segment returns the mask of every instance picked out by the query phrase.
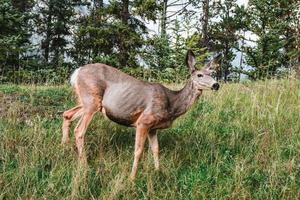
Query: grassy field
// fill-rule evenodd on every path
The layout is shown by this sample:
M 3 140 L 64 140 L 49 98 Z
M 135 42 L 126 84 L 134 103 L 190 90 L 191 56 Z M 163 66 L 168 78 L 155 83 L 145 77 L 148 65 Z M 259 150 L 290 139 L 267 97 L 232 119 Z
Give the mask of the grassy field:
M 103 118 L 100 114 L 96 115 L 87 132 L 86 137 L 87 164 L 79 165 L 73 136 L 69 146 L 63 148 L 60 144 L 61 137 L 62 111 L 71 108 L 75 102 L 70 86 L 18 86 L 0 85 L 0 199 L 300 199 L 300 81 L 288 79 L 251 83 L 222 85 L 220 92 L 207 91 L 186 115 L 177 120 L 171 129 L 161 131 L 159 135 L 161 171 L 155 172 L 151 153 L 146 145 L 136 181 L 131 183 L 128 178 L 133 160 L 134 140 L 134 130 L 120 126 Z

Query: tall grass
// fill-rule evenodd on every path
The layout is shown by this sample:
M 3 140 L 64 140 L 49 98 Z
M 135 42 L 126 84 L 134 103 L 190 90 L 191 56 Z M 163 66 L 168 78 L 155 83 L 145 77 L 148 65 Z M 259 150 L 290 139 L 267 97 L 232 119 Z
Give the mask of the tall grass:
M 69 145 L 65 147 L 60 146 L 61 134 L 61 112 L 74 106 L 73 93 L 68 86 L 45 87 L 41 86 L 14 86 L 4 85 L 0 86 L 0 199 L 300 199 L 300 81 L 291 79 L 251 83 L 222 85 L 220 92 L 206 92 L 187 114 L 176 121 L 173 128 L 159 132 L 161 171 L 155 172 L 151 153 L 146 146 L 136 181 L 131 183 L 128 178 L 133 159 L 134 139 L 134 130 L 117 125 L 103 118 L 100 114 L 96 115 L 86 134 L 87 163 L 79 165 L 73 137 Z

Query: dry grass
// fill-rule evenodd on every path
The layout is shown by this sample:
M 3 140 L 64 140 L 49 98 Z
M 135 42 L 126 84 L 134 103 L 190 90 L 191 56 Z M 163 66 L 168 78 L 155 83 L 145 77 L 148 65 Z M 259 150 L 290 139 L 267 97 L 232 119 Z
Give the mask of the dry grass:
M 61 133 L 61 112 L 73 106 L 74 102 L 70 88 L 66 86 L 55 87 L 37 86 L 14 86 L 4 85 L 0 86 L 0 199 L 296 199 L 300 198 L 300 81 L 290 79 L 251 83 L 223 85 L 219 92 L 206 92 L 193 109 L 175 123 L 172 129 L 161 131 L 159 135 L 161 170 L 155 173 L 151 154 L 146 148 L 139 170 L 137 179 L 134 183 L 129 181 L 128 177 L 133 159 L 134 129 L 122 127 L 106 120 L 100 115 L 96 116 L 88 130 L 86 138 L 87 163 L 78 164 L 75 145 L 72 138 L 71 144 L 64 148 L 60 145 Z

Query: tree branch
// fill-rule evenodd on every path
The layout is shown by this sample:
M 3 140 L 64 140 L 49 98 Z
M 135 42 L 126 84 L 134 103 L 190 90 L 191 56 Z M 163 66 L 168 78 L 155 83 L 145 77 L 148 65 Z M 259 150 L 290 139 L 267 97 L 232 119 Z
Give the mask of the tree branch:
M 188 3 L 181 9 L 177 11 L 171 15 L 166 17 L 166 18 L 170 18 L 178 14 L 181 14 L 186 8 L 188 6 L 192 3 L 190 2 Z
M 176 0 L 178 1 L 175 1 L 169 4 L 168 6 L 171 6 L 179 2 L 181 0 Z
M 257 62 L 256 58 L 253 53 L 250 49 L 251 48 L 247 48 L 247 51 L 245 52 L 248 52 L 250 57 L 251 57 L 254 63 L 255 63 L 255 67 L 258 68 L 259 66 Z

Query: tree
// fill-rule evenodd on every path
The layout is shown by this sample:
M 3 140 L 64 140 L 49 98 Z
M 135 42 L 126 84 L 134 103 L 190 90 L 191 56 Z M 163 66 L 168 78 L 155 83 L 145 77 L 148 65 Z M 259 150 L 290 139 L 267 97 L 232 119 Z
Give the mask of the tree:
M 191 14 L 198 16 L 198 22 L 196 25 L 198 30 L 194 37 L 199 38 L 196 46 L 199 50 L 199 54 L 203 55 L 202 59 L 198 60 L 207 60 L 207 57 L 217 52 L 222 52 L 223 54 L 222 64 L 220 70 L 216 73 L 216 77 L 218 80 L 222 79 L 227 82 L 230 78 L 229 76 L 232 75 L 232 66 L 231 62 L 235 57 L 234 50 L 238 43 L 238 32 L 242 27 L 243 23 L 242 21 L 242 17 L 244 13 L 241 13 L 242 8 L 237 5 L 236 0 L 212 1 L 204 0 L 200 1 L 198 0 L 194 0 L 190 2 L 192 2 L 194 6 L 198 11 Z
M 37 28 L 37 32 L 42 39 L 41 44 L 41 48 L 43 52 L 44 63 L 50 64 L 55 68 L 57 67 L 60 60 L 64 60 L 67 49 L 68 44 L 70 44 L 71 27 L 72 23 L 72 18 L 74 15 L 74 8 L 71 0 L 38 0 L 36 13 L 38 15 L 35 21 Z
M 300 2 L 296 0 L 291 0 L 287 1 L 279 1 L 279 7 L 281 11 L 279 14 L 279 19 L 286 23 L 282 23 L 283 34 L 284 36 L 283 38 L 285 42 L 284 43 L 284 47 L 286 50 L 286 59 L 288 59 L 288 65 L 296 70 L 298 77 L 300 77 L 300 33 L 299 35 L 300 29 Z
M 30 35 L 30 29 L 28 21 L 29 21 L 30 15 L 28 11 L 32 6 L 31 1 L 23 1 L 21 5 L 17 1 L 4 0 L 0 0 L 0 27 L 1 25 L 0 34 L 0 63 L 2 74 L 3 76 L 11 71 L 13 72 L 17 70 L 21 67 L 24 60 L 26 56 L 25 54 L 30 47 L 30 43 L 29 39 Z
M 219 19 L 211 23 L 210 32 L 208 36 L 206 36 L 211 48 L 215 51 L 223 53 L 222 61 L 222 65 L 217 78 L 222 79 L 226 82 L 230 79 L 229 77 L 235 70 L 233 66 L 232 67 L 232 62 L 236 55 L 234 52 L 238 47 L 239 36 L 238 34 L 244 27 L 245 17 L 244 7 L 237 6 L 236 0 L 225 0 L 222 2 L 217 2 L 213 7 L 214 16 Z
M 75 50 L 73 55 L 76 61 L 80 64 L 93 61 L 102 62 L 122 68 L 130 66 L 133 67 L 138 66 L 137 61 L 140 49 L 143 47 L 145 37 L 147 34 L 147 29 L 143 21 L 139 19 L 139 17 L 147 20 L 156 20 L 156 12 L 157 6 L 154 0 L 141 1 L 139 0 L 131 1 L 127 0 L 117 1 L 115 0 L 94 9 L 93 9 L 89 15 L 82 18 L 82 23 L 76 32 L 75 45 L 76 50 Z
M 247 62 L 253 68 L 251 72 L 250 77 L 254 79 L 269 78 L 278 74 L 280 69 L 288 67 L 294 47 L 296 46 L 295 37 L 297 34 L 291 27 L 292 20 L 290 20 L 291 14 L 296 9 L 295 4 L 297 2 L 280 0 L 281 1 L 267 0 L 251 0 L 249 2 L 248 15 L 250 19 L 248 30 L 257 36 L 256 45 L 253 47 L 249 46 L 245 48 Z

